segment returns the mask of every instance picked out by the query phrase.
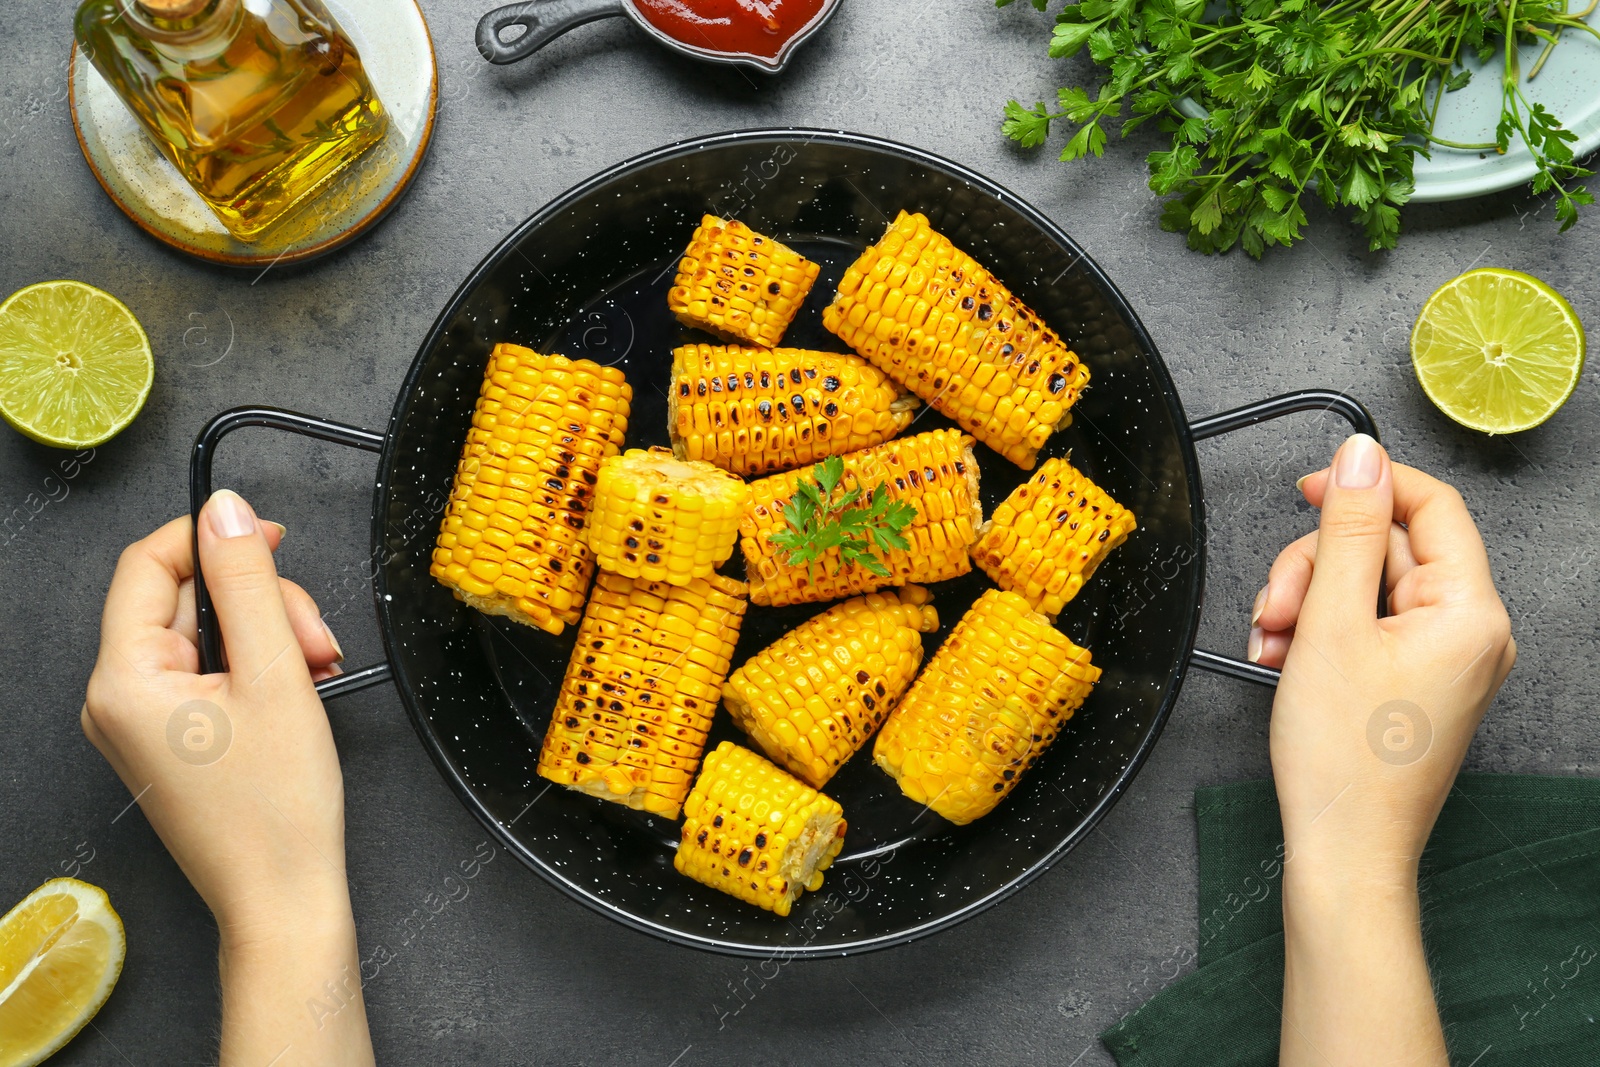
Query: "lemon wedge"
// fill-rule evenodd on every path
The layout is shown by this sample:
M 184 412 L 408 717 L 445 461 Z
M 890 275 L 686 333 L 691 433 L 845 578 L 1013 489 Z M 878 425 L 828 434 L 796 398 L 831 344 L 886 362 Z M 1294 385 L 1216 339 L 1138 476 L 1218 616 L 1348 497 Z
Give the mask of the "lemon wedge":
M 103 889 L 75 879 L 61 878 L 46 882 L 0 919 L 0 1067 L 31 1067 L 55 1053 L 76 1035 L 106 1002 L 122 970 L 126 948 L 123 926 Z

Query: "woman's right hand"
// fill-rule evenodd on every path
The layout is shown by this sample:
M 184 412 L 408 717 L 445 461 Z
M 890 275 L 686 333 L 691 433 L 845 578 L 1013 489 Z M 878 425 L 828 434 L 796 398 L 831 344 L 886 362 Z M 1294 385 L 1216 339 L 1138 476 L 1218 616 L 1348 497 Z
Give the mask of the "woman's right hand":
M 1482 716 L 1516 659 L 1508 616 L 1493 583 L 1485 548 L 1458 491 L 1420 471 L 1391 462 L 1380 445 L 1365 435 L 1353 435 L 1339 450 L 1332 465 L 1301 480 L 1303 494 L 1322 511 L 1320 529 L 1285 548 L 1272 567 L 1268 584 L 1258 597 L 1251 643 L 1252 659 L 1285 668 L 1274 703 L 1271 748 L 1288 843 L 1296 848 L 1365 856 L 1385 870 L 1412 870 Z M 1381 582 L 1391 614 L 1376 614 Z
M 1342 444 L 1329 468 L 1302 479 L 1301 490 L 1321 510 L 1320 529 L 1282 552 L 1256 604 L 1250 658 L 1284 665 L 1272 712 L 1270 750 L 1285 838 L 1283 888 L 1285 971 L 1280 1062 L 1284 1067 L 1431 1067 L 1449 1062 L 1422 945 L 1417 880 L 1419 857 L 1481 718 L 1516 659 L 1507 613 L 1494 587 L 1485 550 L 1459 492 L 1419 471 L 1393 463 L 1374 439 L 1359 433 Z M 1392 614 L 1377 616 L 1380 581 Z

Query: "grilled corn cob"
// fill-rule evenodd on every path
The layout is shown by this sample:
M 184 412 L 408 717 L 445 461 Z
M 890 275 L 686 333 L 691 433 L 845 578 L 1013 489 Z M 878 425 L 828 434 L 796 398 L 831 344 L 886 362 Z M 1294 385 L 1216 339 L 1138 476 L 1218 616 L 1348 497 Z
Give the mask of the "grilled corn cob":
M 878 445 L 908 427 L 920 402 L 900 389 L 887 375 L 858 356 L 787 348 L 763 349 L 695 343 L 675 349 L 669 400 L 669 426 L 678 458 L 705 460 L 739 475 L 760 475 L 807 465 L 829 456 Z
M 601 569 L 626 576 L 680 585 L 710 576 L 718 565 L 730 557 L 737 541 L 739 519 L 750 495 L 743 480 L 706 462 L 677 460 L 668 449 L 653 448 L 648 451 L 633 449 L 602 461 L 586 536 Z
M 582 536 L 601 459 L 618 452 L 627 429 L 632 391 L 620 370 L 502 343 L 492 351 L 433 554 L 430 573 L 470 606 L 554 633 L 578 621 L 594 562 Z
M 668 295 L 669 309 L 685 324 L 725 338 L 775 348 L 817 277 L 819 266 L 772 238 L 754 232 L 742 223 L 706 214 L 692 236 Z
M 802 891 L 820 889 L 824 871 L 841 851 L 846 825 L 840 804 L 810 788 L 751 751 L 725 741 L 706 756 L 702 771 L 684 807 L 685 821 L 673 864 L 681 874 L 785 917 Z
M 1102 672 L 1090 663 L 1090 655 L 1052 627 L 1018 593 L 988 589 L 966 613 L 881 730 L 874 747 L 874 762 L 897 780 L 904 795 L 960 825 L 989 813 L 1014 787 L 1023 771 L 1032 765 L 1087 696 Z
M 923 656 L 921 634 L 936 631 L 939 620 L 929 592 L 921 586 L 909 585 L 898 590 L 873 593 L 847 600 L 802 624 L 734 670 L 723 687 L 723 699 L 734 720 L 770 758 L 813 787 L 821 789 L 844 762 L 854 754 L 877 729 L 912 682 Z
M 740 522 L 741 545 L 753 604 L 776 605 L 828 600 L 912 582 L 934 582 L 963 575 L 971 571 L 967 548 L 976 538 L 976 527 L 981 523 L 978 472 L 969 437 L 957 430 L 938 430 L 902 438 L 844 456 L 844 488 L 860 487 L 865 495 L 882 483 L 890 499 L 907 501 L 918 511 L 915 520 L 900 533 L 910 544 L 909 550 L 878 550 L 878 557 L 891 573 L 882 578 L 857 565 L 842 565 L 838 549 L 831 549 L 811 567 L 787 564 L 788 553 L 770 543 L 770 535 L 787 527 L 783 510 L 801 477 L 811 477 L 809 470 L 785 472 L 751 482 L 752 498 Z
M 1070 422 L 1069 410 L 1090 378 L 1088 370 L 1055 332 L 982 266 L 932 229 L 924 215 L 901 212 L 882 239 L 847 269 L 833 302 L 824 310 L 823 324 L 857 351 L 988 446 L 1025 469 L 1033 468 L 1037 452 L 1052 432 Z
M 1121 544 L 1136 525 L 1134 516 L 1064 459 L 1052 457 L 993 511 L 971 551 L 974 560 L 1001 588 L 1018 592 L 1038 611 L 1054 618 L 1075 595 L 1113 548 Z
M 597 579 L 542 746 L 537 769 L 541 777 L 570 788 L 668 818 L 676 819 L 701 755 L 747 604 L 744 584 L 718 575 L 681 585 L 647 582 L 601 571 Z

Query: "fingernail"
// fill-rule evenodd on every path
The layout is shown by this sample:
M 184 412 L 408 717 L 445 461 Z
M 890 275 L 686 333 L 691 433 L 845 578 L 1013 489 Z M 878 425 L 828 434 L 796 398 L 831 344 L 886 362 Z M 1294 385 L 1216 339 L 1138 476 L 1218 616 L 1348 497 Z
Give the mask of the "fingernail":
M 1380 478 L 1382 451 L 1376 441 L 1366 434 L 1355 434 L 1350 437 L 1340 449 L 1335 461 L 1334 475 L 1337 486 L 1346 489 L 1365 489 L 1373 487 Z
M 1253 627 L 1250 632 L 1247 647 L 1247 658 L 1251 663 L 1258 662 L 1263 650 L 1264 638 L 1264 630 L 1259 627 Z
M 1304 492 L 1304 488 L 1305 484 L 1312 475 L 1308 474 L 1297 479 L 1296 484 L 1297 491 Z
M 279 534 L 280 541 L 287 535 L 287 528 L 283 524 L 269 520 L 264 520 L 268 526 L 270 525 L 276 528 Z
M 1255 627 L 1259 621 L 1269 600 L 1270 584 L 1260 590 L 1255 599 L 1250 622 L 1251 626 Z
M 322 624 L 329 641 L 335 651 L 336 657 L 336 662 L 343 662 L 345 657 L 341 647 L 337 639 L 325 621 Z
M 216 491 L 209 500 L 207 506 L 208 519 L 215 534 L 219 537 L 226 539 L 244 536 L 256 532 L 256 517 L 247 503 L 233 491 L 224 489 Z

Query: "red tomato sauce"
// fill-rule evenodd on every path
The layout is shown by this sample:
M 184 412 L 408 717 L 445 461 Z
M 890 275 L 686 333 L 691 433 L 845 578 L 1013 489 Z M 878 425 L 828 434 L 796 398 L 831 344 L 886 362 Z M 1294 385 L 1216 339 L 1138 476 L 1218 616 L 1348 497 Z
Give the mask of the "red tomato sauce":
M 667 35 L 686 45 L 728 54 L 743 54 L 775 60 L 789 40 L 804 29 L 815 19 L 827 0 L 633 0 L 634 5 L 646 21 Z

